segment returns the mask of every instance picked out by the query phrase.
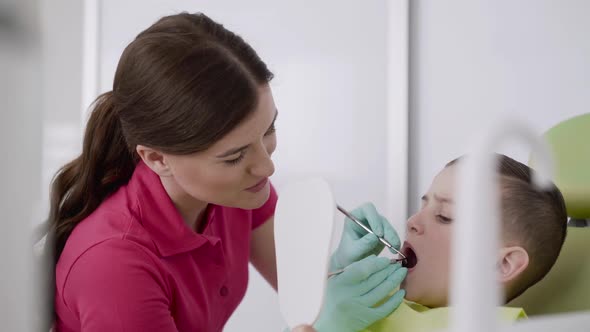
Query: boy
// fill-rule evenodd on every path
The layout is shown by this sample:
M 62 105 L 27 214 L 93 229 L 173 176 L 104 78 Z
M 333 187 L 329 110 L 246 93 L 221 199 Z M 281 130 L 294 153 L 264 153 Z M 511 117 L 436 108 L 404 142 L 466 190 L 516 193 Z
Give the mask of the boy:
M 454 193 L 457 159 L 447 164 L 434 179 L 427 193 L 423 196 L 421 209 L 408 220 L 406 241 L 401 249 L 408 258 L 404 264 L 408 269 L 408 274 L 401 286 L 406 292 L 406 300 L 411 301 L 404 303 L 388 317 L 372 325 L 367 331 L 425 331 L 446 327 L 448 323 L 449 279 L 451 248 L 450 238 L 453 226 L 454 210 Z M 555 263 L 565 239 L 567 226 L 567 217 L 564 200 L 560 192 L 555 186 L 549 191 L 537 191 L 531 183 L 531 168 L 504 155 L 499 155 L 499 176 L 501 199 L 501 218 L 502 222 L 501 245 L 498 254 L 497 266 L 498 278 L 504 289 L 503 298 L 505 304 L 517 297 L 544 277 Z M 526 316 L 522 309 L 502 307 L 501 313 L 503 320 L 513 321 Z

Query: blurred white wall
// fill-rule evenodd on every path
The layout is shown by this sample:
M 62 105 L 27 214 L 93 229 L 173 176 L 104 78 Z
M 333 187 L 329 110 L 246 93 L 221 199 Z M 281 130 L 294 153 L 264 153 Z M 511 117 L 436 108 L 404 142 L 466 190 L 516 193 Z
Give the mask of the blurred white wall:
M 37 212 L 36 223 L 44 222 L 48 212 L 49 191 L 50 181 L 60 167 L 78 155 L 82 145 L 82 129 L 80 125 L 83 106 L 82 102 L 83 84 L 82 75 L 83 51 L 83 11 L 85 0 L 39 0 L 41 36 L 41 42 L 43 49 L 43 70 L 40 78 L 43 86 L 42 95 L 43 136 L 42 145 L 42 179 L 40 188 L 43 202 Z
M 41 177 L 41 91 L 42 86 L 39 80 L 41 74 L 41 43 L 38 1 L 24 0 L 5 0 L 0 3 L 0 151 L 2 155 L 2 162 L 0 166 L 0 205 L 2 230 L 0 232 L 0 260 L 2 264 L 0 275 L 0 321 L 4 331 L 32 331 L 32 285 L 33 277 L 31 271 L 30 227 L 34 217 L 33 211 L 39 204 L 40 196 L 39 189 Z
M 432 179 L 448 161 L 468 151 L 473 137 L 502 117 L 511 116 L 523 121 L 540 133 L 567 118 L 590 111 L 590 40 L 587 35 L 590 28 L 590 2 L 583 0 L 527 0 L 513 1 L 507 0 L 485 1 L 459 0 L 418 0 L 411 2 L 410 132 L 410 183 L 409 190 L 410 212 L 416 211 L 419 206 L 419 198 L 428 188 Z M 521 162 L 527 162 L 529 151 L 523 146 L 508 144 L 498 151 L 511 155 Z

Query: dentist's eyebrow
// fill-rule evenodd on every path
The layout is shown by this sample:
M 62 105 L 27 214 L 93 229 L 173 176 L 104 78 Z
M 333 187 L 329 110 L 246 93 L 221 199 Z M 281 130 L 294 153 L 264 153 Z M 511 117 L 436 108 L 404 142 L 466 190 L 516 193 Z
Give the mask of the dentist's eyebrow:
M 243 146 L 237 148 L 231 149 L 221 154 L 216 156 L 218 158 L 224 158 L 238 153 L 244 150 L 250 146 L 250 144 Z
M 251 145 L 249 144 L 243 146 L 231 149 L 221 154 L 216 156 L 218 158 L 224 158 L 238 153 L 246 149 Z M 278 110 L 275 109 L 275 114 L 273 120 L 271 124 L 267 130 L 271 128 L 274 124 L 278 115 Z

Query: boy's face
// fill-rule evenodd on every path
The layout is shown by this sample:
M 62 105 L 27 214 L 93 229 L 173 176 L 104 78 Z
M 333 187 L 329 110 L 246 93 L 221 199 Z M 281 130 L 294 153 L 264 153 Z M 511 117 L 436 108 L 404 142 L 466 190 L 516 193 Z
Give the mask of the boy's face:
M 408 220 L 406 238 L 402 251 L 409 257 L 408 264 L 408 274 L 401 287 L 406 290 L 406 299 L 416 302 L 429 307 L 435 307 L 446 306 L 448 302 L 448 293 L 451 246 L 450 236 L 452 229 L 451 225 L 454 219 L 454 197 L 455 175 L 456 171 L 454 165 L 443 169 L 434 179 L 427 193 L 423 196 L 420 210 Z M 416 264 L 410 268 L 413 264 L 414 256 Z

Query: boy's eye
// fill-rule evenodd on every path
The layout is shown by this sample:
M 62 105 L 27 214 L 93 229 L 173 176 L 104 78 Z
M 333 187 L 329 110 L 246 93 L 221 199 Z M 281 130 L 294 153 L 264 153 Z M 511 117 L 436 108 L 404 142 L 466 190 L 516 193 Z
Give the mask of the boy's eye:
M 453 219 L 446 217 L 442 215 L 437 215 L 436 217 L 438 221 L 444 224 L 450 224 L 453 220 Z
M 276 132 L 276 130 L 274 122 L 273 123 L 271 126 L 264 135 L 265 136 L 271 135 L 272 134 Z

